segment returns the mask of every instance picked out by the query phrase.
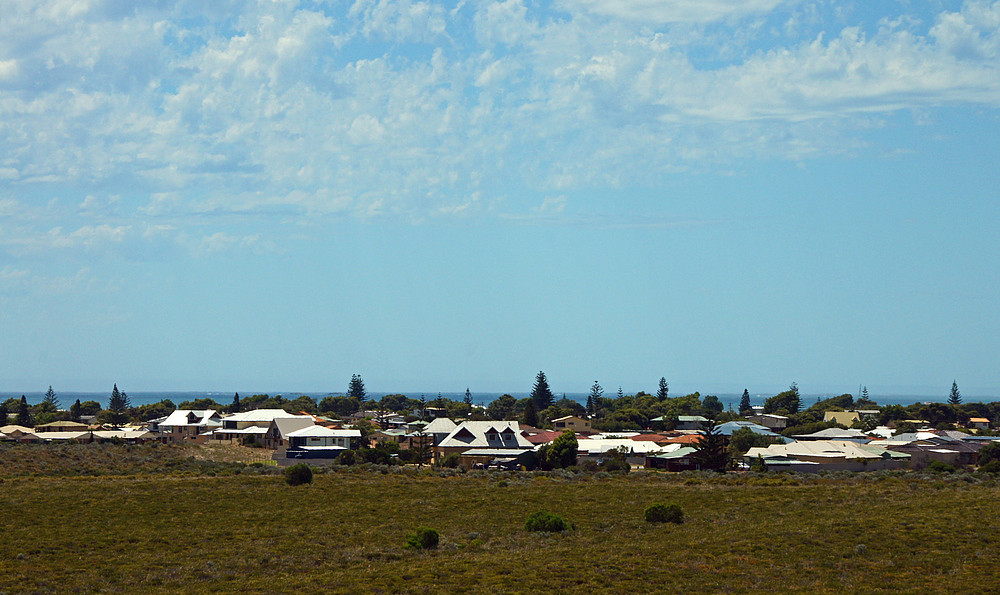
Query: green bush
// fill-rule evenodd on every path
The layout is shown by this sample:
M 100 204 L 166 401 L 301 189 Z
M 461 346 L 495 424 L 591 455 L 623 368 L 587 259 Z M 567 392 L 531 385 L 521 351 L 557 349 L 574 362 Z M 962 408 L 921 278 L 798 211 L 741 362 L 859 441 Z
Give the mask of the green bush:
M 652 523 L 664 523 L 668 522 L 678 524 L 683 523 L 683 512 L 680 506 L 676 504 L 671 504 L 665 505 L 661 503 L 655 503 L 645 509 L 645 521 Z
M 406 548 L 417 549 L 432 549 L 437 548 L 439 541 L 439 535 L 437 531 L 433 529 L 424 527 L 418 527 L 414 533 L 407 535 L 406 544 Z
M 937 460 L 933 460 L 927 465 L 926 469 L 929 471 L 943 473 L 953 473 L 957 470 L 954 466 Z
M 442 467 L 451 468 L 458 468 L 460 461 L 460 455 L 457 453 L 451 453 L 442 459 L 441 464 Z
M 338 456 L 336 460 L 338 465 L 343 465 L 347 466 L 354 465 L 356 461 L 355 455 L 355 451 L 351 450 L 343 450 Z
M 568 524 L 562 517 L 545 512 L 539 511 L 529 516 L 525 523 L 525 530 L 531 532 L 560 532 L 571 528 Z
M 983 473 L 1000 473 L 1000 460 L 994 459 L 979 467 L 978 472 Z
M 313 472 L 311 467 L 305 463 L 299 463 L 286 468 L 283 472 L 287 484 L 293 486 L 311 483 L 313 479 Z

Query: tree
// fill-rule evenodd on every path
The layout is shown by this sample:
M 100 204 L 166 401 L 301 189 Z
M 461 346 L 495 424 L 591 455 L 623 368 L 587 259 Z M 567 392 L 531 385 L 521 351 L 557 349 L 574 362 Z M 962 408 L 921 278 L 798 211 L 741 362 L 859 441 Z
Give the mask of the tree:
M 534 427 L 538 427 L 538 413 L 535 407 L 533 400 L 528 400 L 525 406 L 523 414 L 523 423 L 528 426 Z
M 552 442 L 547 450 L 546 457 L 548 464 L 554 468 L 564 468 L 572 466 L 576 464 L 578 452 L 578 442 L 572 430 L 566 430 Z
M 862 391 L 861 395 L 860 400 L 868 401 L 870 400 L 868 391 L 866 386 L 865 386 Z
M 128 419 L 127 411 L 130 405 L 128 397 L 126 393 L 120 391 L 115 383 L 108 405 L 107 409 L 111 412 L 110 421 L 114 426 L 119 426 L 125 423 Z
M 659 401 L 663 401 L 668 398 L 669 394 L 669 389 L 668 384 L 665 379 L 665 377 L 660 377 L 658 389 L 657 394 L 657 398 Z
M 469 388 L 467 387 L 464 398 L 464 403 L 471 408 L 473 401 L 471 393 Z
M 951 390 L 948 400 L 948 403 L 952 405 L 958 405 L 962 403 L 962 398 L 957 386 L 957 382 L 953 380 L 953 384 Z
M 350 398 L 353 397 L 358 399 L 362 403 L 366 398 L 367 394 L 362 377 L 356 374 L 353 374 L 349 384 L 349 386 L 346 397 Z
M 229 408 L 229 413 L 238 413 L 242 411 L 240 399 L 238 392 L 236 392 L 233 399 L 232 403 Z
M 487 406 L 485 413 L 489 418 L 496 420 L 503 420 L 508 419 L 513 416 L 517 402 L 515 398 L 507 393 L 496 399 Z
M 75 422 L 79 422 L 81 417 L 81 413 L 82 407 L 80 400 L 76 399 L 74 403 L 70 408 L 70 412 L 71 420 Z
M 432 436 L 425 431 L 425 426 L 421 425 L 415 433 L 415 440 L 413 444 L 413 460 L 419 465 L 429 462 L 431 457 Z
M 739 411 L 742 415 L 743 413 L 752 411 L 752 407 L 750 397 L 748 390 L 745 387 L 740 403 L 739 407 Z
M 0 402 L 0 425 L 6 426 L 8 424 L 9 414 L 6 402 Z
M 621 385 L 618 390 L 618 399 L 622 399 L 624 395 L 623 392 Z
M 703 469 L 709 470 L 724 471 L 729 463 L 729 456 L 726 450 L 725 439 L 720 433 L 714 420 L 710 420 L 704 427 L 698 442 L 695 447 L 694 457 Z
M 551 406 L 555 400 L 546 378 L 544 372 L 540 371 L 537 375 L 530 397 L 534 403 L 537 411 L 541 411 Z
M 19 405 L 16 421 L 16 425 L 27 427 L 33 427 L 32 421 L 28 404 L 24 395 L 22 395 Z
M 709 395 L 704 398 L 702 405 L 710 414 L 713 418 L 724 410 L 724 406 L 717 396 Z
M 796 413 L 800 410 L 801 401 L 798 389 L 794 382 L 788 390 L 767 399 L 764 405 L 764 413 L 774 413 L 781 410 L 787 411 L 789 413 Z
M 47 404 L 51 406 L 57 411 L 60 407 L 60 403 L 51 385 L 50 385 L 48 389 L 43 398 L 43 403 Z

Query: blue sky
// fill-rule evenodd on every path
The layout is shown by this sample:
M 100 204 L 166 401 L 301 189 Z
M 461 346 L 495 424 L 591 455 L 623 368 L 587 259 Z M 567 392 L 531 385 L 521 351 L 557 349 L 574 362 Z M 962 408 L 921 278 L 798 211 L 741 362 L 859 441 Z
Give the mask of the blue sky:
M 338 391 L 358 372 L 372 391 L 528 391 L 538 370 L 545 370 L 555 392 L 585 392 L 596 378 L 607 390 L 652 391 L 662 375 L 676 392 L 776 392 L 795 380 L 805 393 L 853 391 L 862 383 L 873 393 L 946 395 L 954 378 L 965 395 L 1000 396 L 1000 191 L 1000 2 L 858 2 L 774 0 L 345 1 L 9 0 L 0 5 L 0 391 L 103 391 L 114 382 L 130 391 L 203 390 Z

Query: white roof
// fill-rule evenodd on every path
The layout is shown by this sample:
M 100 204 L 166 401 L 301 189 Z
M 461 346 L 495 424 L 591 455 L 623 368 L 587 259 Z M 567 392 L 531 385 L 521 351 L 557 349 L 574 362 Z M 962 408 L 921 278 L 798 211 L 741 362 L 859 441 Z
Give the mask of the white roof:
M 436 417 L 429 424 L 424 427 L 423 431 L 426 433 L 451 433 L 457 426 L 457 424 L 449 418 L 445 417 Z
M 481 448 L 506 448 L 531 449 L 535 446 L 521 435 L 518 421 L 465 421 L 448 434 L 437 446 L 441 448 L 456 447 Z M 491 429 L 498 433 L 498 438 L 494 440 L 488 440 L 487 435 Z M 507 439 L 503 439 L 506 434 Z
M 227 421 L 241 421 L 255 423 L 268 422 L 272 421 L 276 418 L 290 418 L 307 417 L 311 419 L 311 416 L 303 416 L 289 413 L 282 409 L 259 409 L 255 410 L 237 413 L 224 418 Z
M 45 432 L 38 435 L 47 441 L 81 439 L 90 436 L 90 431 L 81 431 L 79 432 Z
M 186 410 L 178 409 L 173 412 L 164 419 L 159 425 L 168 427 L 187 426 L 199 426 L 208 424 L 213 416 L 218 414 L 216 410 Z M 197 418 L 193 423 L 189 423 L 189 414 L 193 414 L 193 416 Z M 213 421 L 213 424 L 217 425 L 221 422 Z
M 600 438 L 596 439 L 592 438 L 590 440 L 578 440 L 578 451 L 582 453 L 587 453 L 590 455 L 599 455 L 604 454 L 616 448 L 624 447 L 634 454 L 639 455 L 662 452 L 669 452 L 683 446 L 679 444 L 659 445 L 652 441 L 647 440 L 615 439 Z
M 288 438 L 297 437 L 361 437 L 361 430 L 351 429 L 334 429 L 321 426 L 315 425 L 310 427 L 305 428 L 294 431 L 287 434 Z
M 835 440 L 818 440 L 816 441 L 799 441 L 786 444 L 774 444 L 765 448 L 757 447 L 751 448 L 744 456 L 748 458 L 754 458 L 759 455 L 765 458 L 773 456 L 802 457 L 826 459 L 836 459 L 840 458 L 853 459 L 882 459 L 888 451 L 882 447 L 870 445 L 860 445 L 855 442 Z M 898 456 L 892 454 L 888 456 Z

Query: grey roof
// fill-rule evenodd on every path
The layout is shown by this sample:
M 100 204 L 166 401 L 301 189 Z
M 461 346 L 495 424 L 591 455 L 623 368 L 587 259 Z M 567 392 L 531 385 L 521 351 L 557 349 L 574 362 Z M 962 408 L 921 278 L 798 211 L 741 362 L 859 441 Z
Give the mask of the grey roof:
M 452 448 L 456 447 L 477 448 L 509 448 L 532 449 L 533 445 L 520 434 L 518 422 L 514 421 L 466 421 L 457 427 L 436 446 L 440 448 Z M 487 436 L 492 429 L 497 435 L 496 439 L 490 441 Z
M 301 416 L 303 417 L 288 418 L 280 417 L 274 418 L 271 422 L 277 429 L 281 437 L 285 438 L 292 433 L 315 426 L 313 419 L 310 417 Z

